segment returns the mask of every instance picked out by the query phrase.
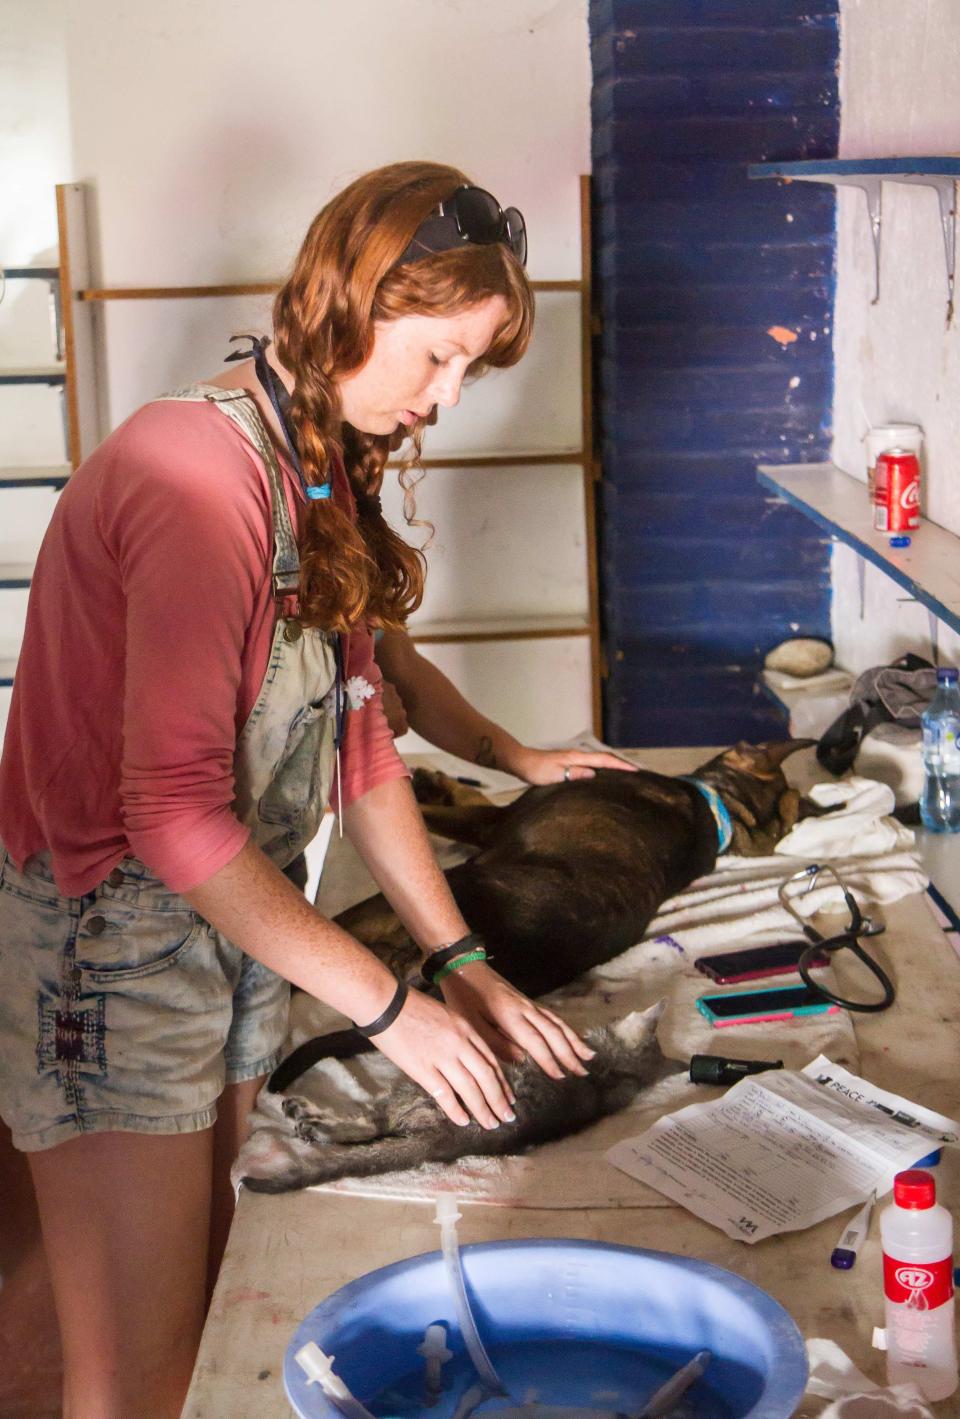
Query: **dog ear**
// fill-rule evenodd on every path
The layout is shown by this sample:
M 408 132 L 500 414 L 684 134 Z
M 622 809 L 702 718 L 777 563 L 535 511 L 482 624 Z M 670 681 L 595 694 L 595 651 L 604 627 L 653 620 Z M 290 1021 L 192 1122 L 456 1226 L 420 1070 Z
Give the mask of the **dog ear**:
M 794 739 L 782 741 L 772 741 L 754 745 L 741 741 L 720 756 L 721 763 L 732 769 L 762 780 L 768 780 L 774 777 L 785 759 L 800 749 L 814 745 L 817 741 L 806 739 Z
M 781 741 L 769 741 L 753 747 L 754 751 L 762 756 L 771 769 L 779 768 L 787 757 L 802 749 L 815 746 L 818 741 L 807 738 L 800 738 Z

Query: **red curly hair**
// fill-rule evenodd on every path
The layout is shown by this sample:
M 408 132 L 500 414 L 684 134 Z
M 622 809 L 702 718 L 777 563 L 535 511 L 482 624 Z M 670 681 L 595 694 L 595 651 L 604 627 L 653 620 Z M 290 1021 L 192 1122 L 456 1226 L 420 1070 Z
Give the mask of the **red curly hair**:
M 422 553 L 393 532 L 380 513 L 379 494 L 387 458 L 410 435 L 414 450 L 401 475 L 408 524 L 413 520 L 411 489 L 405 474 L 418 461 L 425 421 L 389 436 L 365 434 L 341 420 L 336 380 L 364 366 L 373 348 L 374 324 L 411 315 L 450 316 L 498 294 L 506 300 L 507 313 L 485 354 L 471 371 L 514 365 L 527 349 L 533 325 L 533 293 L 523 269 L 505 244 L 464 245 L 402 265 L 396 265 L 422 221 L 468 179 L 458 170 L 441 164 L 413 161 L 393 164 L 365 174 L 334 198 L 314 219 L 274 307 L 274 339 L 279 360 L 294 379 L 290 414 L 307 483 L 323 483 L 333 461 L 341 457 L 359 506 L 356 526 L 331 500 L 308 500 L 300 546 L 299 618 L 303 624 L 344 632 L 363 620 L 374 626 L 400 627 L 421 602 L 426 564 Z

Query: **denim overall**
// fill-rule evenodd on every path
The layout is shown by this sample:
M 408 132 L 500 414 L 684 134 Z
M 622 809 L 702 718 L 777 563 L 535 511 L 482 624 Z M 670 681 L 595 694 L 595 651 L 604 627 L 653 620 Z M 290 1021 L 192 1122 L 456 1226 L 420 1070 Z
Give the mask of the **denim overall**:
M 216 1100 L 225 1084 L 255 1077 L 274 1068 L 285 1035 L 288 982 L 233 946 L 135 857 L 124 858 L 95 891 L 77 899 L 59 895 L 46 852 L 36 855 L 18 872 L 0 845 L 0 953 L 8 985 L 0 997 L 0 1032 L 6 1044 L 0 1068 L 0 1108 L 20 1149 L 40 1149 L 93 1129 L 172 1133 L 206 1128 L 216 1118 Z M 235 747 L 235 812 L 262 851 L 280 868 L 287 866 L 314 837 L 329 796 L 334 767 L 336 652 L 332 635 L 279 617 L 263 683 Z M 243 392 L 196 384 L 167 397 L 178 400 L 207 401 L 237 425 L 264 461 L 270 485 L 273 532 L 272 586 L 277 597 L 296 595 L 300 563 L 276 454 L 253 400 Z
M 335 715 L 326 697 L 333 691 L 336 675 L 334 637 L 328 632 L 300 626 L 296 621 L 277 619 L 266 673 L 259 695 L 239 737 L 235 757 L 235 814 L 250 828 L 258 845 L 280 868 L 287 866 L 315 836 L 329 796 L 335 759 Z M 274 596 L 296 595 L 299 583 L 299 560 L 277 457 L 257 409 L 248 394 L 196 385 L 168 397 L 176 399 L 206 399 L 237 424 L 262 457 L 270 480 L 274 549 L 272 573 Z

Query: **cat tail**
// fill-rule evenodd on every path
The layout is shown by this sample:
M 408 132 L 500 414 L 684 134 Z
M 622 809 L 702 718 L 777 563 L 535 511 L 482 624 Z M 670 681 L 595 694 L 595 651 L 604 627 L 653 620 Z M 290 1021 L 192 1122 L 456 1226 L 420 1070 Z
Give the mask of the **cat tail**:
M 296 1137 L 286 1137 L 273 1149 L 270 1158 L 256 1160 L 263 1171 L 257 1175 L 245 1175 L 240 1182 L 252 1192 L 279 1193 L 332 1182 L 344 1177 L 364 1177 L 413 1168 L 424 1162 L 424 1141 L 421 1137 L 384 1137 L 369 1143 L 346 1145 L 308 1142 Z
M 267 1091 L 271 1093 L 282 1093 L 312 1066 L 325 1059 L 348 1059 L 373 1050 L 375 1045 L 355 1029 L 347 1028 L 309 1039 L 299 1046 L 277 1066 L 267 1081 Z

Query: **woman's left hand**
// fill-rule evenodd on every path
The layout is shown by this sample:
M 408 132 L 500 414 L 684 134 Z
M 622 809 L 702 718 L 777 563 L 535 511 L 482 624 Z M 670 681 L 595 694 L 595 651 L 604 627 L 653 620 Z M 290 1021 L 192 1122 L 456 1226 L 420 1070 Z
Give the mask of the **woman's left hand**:
M 494 1052 L 502 1059 L 517 1061 L 527 1053 L 550 1078 L 561 1079 L 565 1072 L 584 1075 L 588 1072 L 583 1065 L 596 1053 L 559 1016 L 530 1000 L 485 963 L 474 962 L 445 977 L 440 986 L 446 1004 L 466 1019 L 483 1037 Z
M 612 769 L 635 773 L 637 767 L 612 754 L 605 752 L 569 749 L 551 750 L 540 750 L 523 746 L 522 750 L 514 756 L 515 761 L 508 766 L 510 771 L 530 784 L 540 786 L 559 782 L 593 778 L 597 769 Z

